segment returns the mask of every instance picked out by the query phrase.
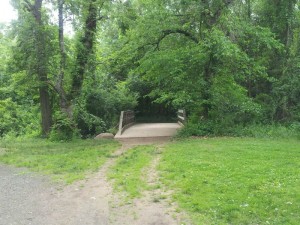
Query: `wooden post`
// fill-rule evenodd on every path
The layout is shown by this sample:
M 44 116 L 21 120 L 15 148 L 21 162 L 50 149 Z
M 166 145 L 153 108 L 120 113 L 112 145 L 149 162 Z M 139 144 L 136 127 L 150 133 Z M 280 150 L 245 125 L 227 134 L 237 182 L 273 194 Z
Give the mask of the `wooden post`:
M 123 120 L 124 115 L 124 111 L 121 111 L 121 113 L 119 123 L 119 134 L 121 135 L 122 134 Z
M 182 112 L 184 119 L 185 124 L 186 122 L 186 118 L 187 120 L 186 113 L 185 109 L 181 110 L 184 112 Z
M 119 121 L 119 129 L 118 134 L 121 135 L 124 131 L 125 130 L 134 124 L 134 117 L 135 119 L 134 111 L 128 110 L 126 111 L 121 111 L 121 113 Z
M 185 126 L 184 125 L 186 122 L 186 113 L 184 109 L 179 109 L 178 111 L 178 115 L 177 116 L 178 118 L 178 122 L 181 126 Z

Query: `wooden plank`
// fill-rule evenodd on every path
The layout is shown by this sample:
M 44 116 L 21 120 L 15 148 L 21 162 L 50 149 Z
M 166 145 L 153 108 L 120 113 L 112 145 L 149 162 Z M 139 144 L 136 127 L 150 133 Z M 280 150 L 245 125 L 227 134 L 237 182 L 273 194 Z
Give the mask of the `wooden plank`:
M 179 109 L 177 114 L 178 122 L 181 124 L 179 125 L 184 125 L 186 122 L 186 113 L 184 109 Z
M 183 121 L 185 121 L 185 118 L 182 116 L 178 116 L 179 119 Z

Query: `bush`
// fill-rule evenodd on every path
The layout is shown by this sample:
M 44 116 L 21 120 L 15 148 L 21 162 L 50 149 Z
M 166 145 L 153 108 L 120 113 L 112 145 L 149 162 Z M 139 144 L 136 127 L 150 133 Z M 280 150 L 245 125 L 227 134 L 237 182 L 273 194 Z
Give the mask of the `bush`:
M 195 123 L 197 124 L 192 123 L 188 123 L 184 128 L 179 131 L 178 136 L 181 137 L 198 136 L 210 136 L 214 134 L 214 132 L 213 127 L 211 122 L 205 121 L 207 122 L 199 123 Z
M 6 135 L 13 136 L 17 136 L 21 135 L 30 134 L 40 130 L 39 122 L 36 118 L 38 117 L 37 109 L 35 106 L 31 106 L 19 105 L 10 98 L 4 100 L 0 100 L 0 137 Z
M 253 125 L 245 127 L 241 129 L 239 129 L 239 132 L 240 136 L 248 136 L 260 138 L 295 138 L 300 139 L 300 123 L 292 123 L 294 124 L 286 125 L 277 124 L 269 125 Z
M 90 113 L 84 109 L 82 108 L 77 108 L 76 116 L 75 117 L 78 128 L 82 137 L 87 138 L 99 133 L 101 133 L 107 130 L 108 128 L 107 123 L 104 122 L 103 119 Z
M 197 123 L 188 123 L 184 128 L 179 131 L 178 135 L 179 137 L 200 136 L 224 136 L 245 137 L 268 138 L 293 138 L 300 139 L 300 123 L 296 122 L 289 125 L 273 124 L 269 125 L 261 124 L 254 124 L 245 126 L 239 125 L 232 126 L 228 127 L 221 127 L 221 125 L 210 121 L 205 121 Z
M 49 139 L 52 141 L 69 141 L 75 138 L 75 137 L 79 137 L 79 133 L 78 130 L 75 125 L 74 121 L 67 117 L 67 115 L 61 112 L 56 112 L 56 113 L 54 116 L 54 124 L 52 127 L 51 132 L 49 136 Z

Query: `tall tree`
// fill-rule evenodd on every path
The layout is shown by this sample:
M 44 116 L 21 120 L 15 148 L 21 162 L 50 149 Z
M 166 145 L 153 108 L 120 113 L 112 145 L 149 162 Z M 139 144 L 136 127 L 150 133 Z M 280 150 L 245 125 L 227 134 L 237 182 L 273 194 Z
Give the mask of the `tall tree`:
M 39 89 L 40 103 L 42 122 L 42 134 L 46 136 L 49 134 L 51 128 L 52 122 L 51 102 L 50 101 L 48 86 L 47 81 L 48 83 L 48 76 L 47 65 L 48 65 L 46 53 L 46 45 L 47 45 L 45 37 L 45 27 L 42 16 L 42 6 L 43 0 L 35 0 L 33 4 L 28 0 L 25 0 L 25 6 L 28 11 L 34 17 L 36 31 L 35 29 L 34 36 L 36 43 L 36 71 L 39 83 Z
M 79 96 L 80 94 L 83 83 L 85 73 L 87 68 L 86 68 L 90 58 L 94 52 L 94 44 L 96 35 L 97 27 L 97 22 L 99 18 L 98 12 L 100 3 L 96 0 L 89 0 L 87 3 L 88 7 L 84 27 L 83 34 L 79 41 L 77 45 L 75 65 L 72 74 L 72 78 L 71 97 L 73 99 Z M 101 7 L 104 3 L 104 0 L 101 4 Z
M 57 78 L 55 84 L 53 84 L 50 80 L 49 84 L 55 89 L 59 96 L 59 103 L 61 111 L 65 113 L 66 114 L 68 118 L 72 119 L 72 112 L 70 100 L 68 99 L 64 86 L 65 75 L 66 65 L 66 57 L 67 57 L 65 49 L 64 27 L 64 9 L 65 1 L 63 0 L 57 0 L 58 12 L 58 33 L 59 53 L 60 57 L 59 64 L 59 69 Z

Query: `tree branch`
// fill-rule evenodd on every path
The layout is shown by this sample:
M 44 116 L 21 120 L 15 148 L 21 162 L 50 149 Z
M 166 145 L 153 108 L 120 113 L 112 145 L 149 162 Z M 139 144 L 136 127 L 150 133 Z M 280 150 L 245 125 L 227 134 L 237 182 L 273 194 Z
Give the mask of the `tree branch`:
M 57 85 L 54 85 L 49 79 L 46 83 L 51 87 L 52 87 L 52 89 L 56 92 L 58 92 L 56 93 L 60 95 L 61 94 L 60 91 L 56 86 Z
M 96 19 L 99 21 L 103 20 L 104 19 L 108 20 L 110 18 L 107 16 L 100 16 Z
M 30 0 L 24 0 L 25 3 L 24 6 L 29 12 L 32 12 L 34 9 L 34 5 L 33 5 L 28 1 Z
M 99 15 L 97 18 L 98 21 L 99 19 L 99 21 L 103 19 L 108 19 L 108 16 L 101 16 L 101 12 L 104 5 L 105 1 L 102 1 L 101 5 L 100 5 L 98 10 L 99 10 L 98 16 Z
M 61 98 L 65 101 L 67 101 L 67 99 L 66 94 L 64 90 L 60 85 L 56 84 L 55 84 L 49 80 L 47 80 L 46 83 L 48 85 L 58 94 L 60 98 Z
M 147 46 L 156 46 L 154 50 L 159 50 L 159 46 L 161 41 L 167 36 L 171 34 L 181 34 L 187 37 L 197 44 L 200 41 L 197 38 L 190 33 L 186 31 L 180 29 L 176 29 L 174 30 L 166 30 L 162 31 L 162 35 L 156 41 L 147 43 L 143 45 L 138 47 L 137 50 L 139 50 L 143 49 Z
M 162 35 L 159 38 L 155 44 L 156 44 L 156 49 L 159 49 L 160 42 L 166 37 L 171 34 L 181 34 L 185 36 L 197 44 L 200 41 L 197 38 L 190 33 L 184 30 L 178 29 L 174 29 L 176 30 L 166 30 L 162 31 Z
M 172 34 L 177 33 L 181 34 L 189 38 L 196 43 L 198 43 L 199 42 L 197 38 L 190 33 L 186 31 L 180 29 L 177 29 L 173 30 L 164 30 L 163 33 L 162 39 L 168 35 Z

